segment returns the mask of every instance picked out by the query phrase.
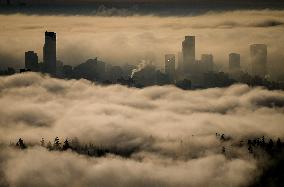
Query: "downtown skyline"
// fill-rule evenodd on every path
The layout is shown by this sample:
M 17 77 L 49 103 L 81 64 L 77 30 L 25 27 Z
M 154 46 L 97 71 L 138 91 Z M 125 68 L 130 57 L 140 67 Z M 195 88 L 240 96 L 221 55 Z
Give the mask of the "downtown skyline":
M 60 36 L 58 46 L 57 57 L 66 64 L 74 66 L 85 61 L 87 59 L 96 56 L 100 57 L 103 61 L 120 66 L 126 63 L 136 65 L 142 59 L 150 59 L 160 69 L 164 69 L 164 54 L 178 53 L 181 49 L 181 42 L 188 33 L 195 36 L 198 43 L 196 46 L 196 56 L 199 60 L 202 54 L 213 54 L 215 63 L 221 71 L 227 71 L 228 65 L 228 56 L 232 51 L 241 55 L 242 67 L 247 72 L 250 68 L 250 44 L 259 43 L 267 44 L 268 48 L 268 69 L 275 81 L 281 74 L 282 64 L 283 54 L 281 53 L 282 39 L 279 35 L 282 27 L 280 18 L 277 11 L 269 17 L 265 17 L 266 13 L 261 11 L 258 17 L 256 13 L 243 12 L 227 14 L 232 16 L 228 19 L 224 19 L 223 14 L 217 15 L 192 17 L 191 19 L 183 18 L 179 18 L 180 21 L 176 23 L 175 18 L 169 17 L 162 18 L 156 17 L 130 17 L 126 18 L 120 17 L 90 17 L 82 16 L 72 17 L 56 16 L 56 22 L 52 16 L 39 16 L 38 18 L 24 15 L 18 16 L 11 16 L 1 19 L 6 26 L 2 27 L 0 39 L 3 41 L 0 45 L 0 59 L 1 63 L 0 68 L 6 68 L 10 66 L 18 69 L 23 67 L 24 62 L 23 55 L 24 51 L 32 50 L 37 52 L 40 61 L 42 61 L 42 49 L 44 37 L 43 33 L 46 29 L 55 31 Z M 245 15 L 250 15 L 254 16 L 255 21 L 245 21 Z M 149 30 L 144 31 L 142 26 L 146 26 L 150 21 Z M 18 25 L 13 25 L 12 17 L 19 21 Z M 28 26 L 22 27 L 25 22 L 22 18 L 29 20 Z M 48 23 L 47 27 L 41 24 L 40 19 Z M 157 23 L 156 26 L 151 24 L 152 18 Z M 204 22 L 204 18 L 210 20 L 210 23 Z M 80 31 L 85 34 L 76 34 Z M 238 14 L 240 19 L 235 18 Z M 64 28 L 59 26 L 64 24 Z M 17 31 L 22 28 L 21 32 Z
M 200 187 L 277 187 L 284 184 L 283 170 L 284 162 L 284 34 L 284 1 L 280 0 L 74 0 L 67 1 L 61 0 L 0 0 L 0 107 L 0 171 L 0 187 L 7 187 Z
M 214 64 L 214 54 L 201 54 L 200 58 L 196 58 L 196 47 L 195 36 L 185 36 L 185 38 L 181 45 L 182 50 L 176 54 L 174 53 L 170 54 L 160 54 L 165 56 L 165 62 L 164 67 L 162 70 L 170 74 L 176 71 L 183 74 L 192 74 L 197 73 L 198 69 L 203 68 L 205 72 L 208 71 L 215 71 Z M 31 69 L 29 70 L 40 68 L 36 66 L 40 66 L 45 70 L 36 70 L 48 73 L 52 75 L 56 75 L 56 69 L 59 65 L 60 59 L 57 59 L 56 41 L 57 39 L 55 32 L 45 31 L 45 40 L 42 53 L 43 55 L 43 60 L 40 62 L 36 51 L 30 50 L 25 52 L 25 69 Z M 252 75 L 259 76 L 263 78 L 268 75 L 267 68 L 267 46 L 264 44 L 250 44 L 250 62 L 251 67 L 250 72 Z M 228 62 L 227 66 L 229 71 L 233 71 L 235 70 L 240 71 L 242 66 L 241 65 L 241 54 L 233 52 L 228 54 Z M 104 58 L 98 56 L 95 58 Z
M 228 72 L 226 73 L 217 70 L 213 54 L 201 54 L 200 61 L 196 56 L 196 43 L 195 36 L 185 36 L 184 40 L 181 44 L 183 50 L 177 54 L 164 54 L 164 68 L 160 69 L 155 66 L 151 60 L 143 60 L 137 65 L 126 64 L 122 66 L 113 65 L 100 60 L 96 57 L 90 58 L 85 62 L 73 67 L 57 59 L 56 54 L 56 44 L 57 36 L 55 32 L 45 31 L 45 40 L 43 50 L 43 62 L 39 62 L 37 53 L 32 50 L 25 52 L 25 69 L 20 69 L 20 73 L 30 71 L 46 73 L 54 77 L 63 78 L 73 78 L 78 79 L 82 78 L 104 84 L 122 84 L 137 87 L 141 87 L 155 85 L 162 85 L 173 84 L 184 89 L 218 87 L 228 86 L 237 82 L 255 86 L 260 85 L 273 88 L 272 84 L 279 85 L 274 88 L 282 88 L 281 84 L 269 82 L 270 77 L 267 70 L 267 46 L 264 44 L 254 44 L 250 45 L 251 61 L 251 70 L 249 73 L 242 70 L 240 54 L 232 53 L 228 54 Z

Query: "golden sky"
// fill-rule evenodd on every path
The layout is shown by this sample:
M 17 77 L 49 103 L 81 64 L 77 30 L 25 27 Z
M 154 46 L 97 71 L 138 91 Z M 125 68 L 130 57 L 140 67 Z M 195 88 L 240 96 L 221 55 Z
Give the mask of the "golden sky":
M 196 35 L 196 45 L 197 59 L 203 53 L 209 53 L 213 54 L 215 63 L 227 67 L 228 53 L 236 52 L 241 54 L 241 63 L 244 68 L 248 67 L 249 60 L 248 56 L 249 50 L 249 45 L 255 43 L 264 43 L 268 45 L 269 64 L 270 68 L 275 69 L 282 68 L 282 63 L 284 56 L 282 51 L 284 43 L 283 30 L 284 32 L 284 11 L 260 10 L 262 11 L 253 10 L 255 11 L 243 11 L 211 12 L 201 15 L 180 17 L 174 16 L 161 17 L 157 16 L 128 16 L 124 17 L 118 16 L 69 16 L 59 15 L 53 16 L 47 15 L 45 16 L 16 14 L 8 15 L 0 15 L 0 60 L 2 57 L 2 63 L 12 62 L 24 64 L 24 52 L 28 50 L 35 50 L 39 55 L 41 60 L 45 30 L 57 32 L 58 59 L 67 64 L 77 64 L 85 61 L 86 59 L 96 57 L 107 62 L 116 64 L 131 63 L 136 63 L 140 60 L 145 58 L 150 59 L 159 66 L 163 65 L 164 54 L 169 53 L 176 53 L 181 50 L 181 43 L 185 35 Z

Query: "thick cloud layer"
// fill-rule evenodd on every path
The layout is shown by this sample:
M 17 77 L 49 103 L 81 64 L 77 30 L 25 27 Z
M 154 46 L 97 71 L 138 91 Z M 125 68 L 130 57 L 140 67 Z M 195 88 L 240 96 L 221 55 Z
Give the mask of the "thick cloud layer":
M 116 157 L 109 157 L 105 158 L 91 159 L 68 152 L 67 153 L 49 152 L 41 148 L 35 148 L 26 152 L 18 152 L 12 151 L 9 160 L 5 163 L 7 180 L 12 186 L 75 186 L 116 186 L 120 187 L 135 186 L 198 186 L 240 186 L 245 184 L 246 178 L 249 175 L 255 170 L 254 164 L 247 161 L 237 159 L 231 160 L 227 160 L 221 155 L 212 155 L 202 158 L 198 158 L 193 160 L 183 161 L 171 160 L 159 158 L 149 158 L 139 161 L 127 160 Z
M 0 154 L 0 167 L 1 185 L 22 186 L 117 186 L 245 186 L 251 183 L 254 177 L 258 175 L 258 161 L 249 155 L 246 147 L 231 146 L 241 140 L 251 137 L 264 136 L 284 138 L 283 116 L 284 95 L 283 91 L 270 91 L 260 88 L 250 88 L 245 85 L 235 85 L 228 88 L 217 88 L 194 91 L 186 91 L 170 86 L 135 89 L 117 85 L 107 86 L 100 86 L 84 80 L 59 80 L 33 73 L 28 73 L 0 78 L 0 141 L 2 142 Z M 50 151 L 38 146 L 31 147 L 26 150 L 17 150 L 5 146 L 21 137 L 29 144 L 39 145 L 41 138 L 52 141 L 57 135 L 61 140 L 77 138 L 81 142 L 105 146 L 116 146 L 122 148 L 136 148 L 136 152 L 127 159 L 111 155 L 100 158 L 82 156 L 70 151 L 64 152 Z M 231 141 L 220 143 L 215 136 L 215 132 L 224 133 L 232 137 Z M 227 149 L 226 154 L 222 154 L 222 146 Z

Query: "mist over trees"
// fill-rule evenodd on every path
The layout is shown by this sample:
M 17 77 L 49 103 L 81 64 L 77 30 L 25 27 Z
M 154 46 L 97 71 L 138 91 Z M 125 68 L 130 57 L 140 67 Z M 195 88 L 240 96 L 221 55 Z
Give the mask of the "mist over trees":
M 284 137 L 283 124 L 283 112 L 284 98 L 283 91 L 270 91 L 261 87 L 251 88 L 245 85 L 236 85 L 226 88 L 215 88 L 191 91 L 185 91 L 172 86 L 154 86 L 141 89 L 127 87 L 119 85 L 100 86 L 85 80 L 62 80 L 35 73 L 24 73 L 0 78 L 0 104 L 5 107 L 0 107 L 0 173 L 2 186 L 119 186 L 123 187 L 132 186 L 221 186 L 276 186 L 283 181 L 281 169 L 283 165 L 283 141 Z
M 64 0 L 0 0 L 0 187 L 276 187 L 284 185 L 284 55 L 283 51 L 284 37 L 284 1 L 280 0 Z

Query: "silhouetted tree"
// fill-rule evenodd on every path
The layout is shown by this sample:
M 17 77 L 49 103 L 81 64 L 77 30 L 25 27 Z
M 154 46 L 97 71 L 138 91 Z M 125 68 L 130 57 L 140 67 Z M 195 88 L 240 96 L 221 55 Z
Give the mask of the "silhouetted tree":
M 224 146 L 222 148 L 222 154 L 225 154 L 226 152 L 226 150 Z
M 276 144 L 276 145 L 279 150 L 282 146 L 282 144 L 280 138 L 278 138 Z
M 41 141 L 40 140 L 41 146 L 45 147 L 43 146 L 45 146 L 45 142 L 43 137 Z
M 46 146 L 48 148 L 46 149 L 52 150 L 53 148 L 51 142 L 49 141 Z
M 67 138 L 64 142 L 62 149 L 62 150 L 66 150 L 72 147 L 70 146 L 68 141 Z
M 272 139 L 270 139 L 268 145 L 271 147 L 273 147 L 274 143 Z
M 58 150 L 60 149 L 60 144 L 61 144 L 58 137 L 56 137 L 54 141 L 53 148 L 53 149 Z
M 273 154 L 273 149 L 274 143 L 272 139 L 270 139 L 266 146 L 266 149 L 267 153 L 272 154 Z
M 225 141 L 225 135 L 223 133 L 220 138 L 220 140 Z
M 251 153 L 253 153 L 253 149 L 251 143 L 248 148 L 249 153 L 253 154 Z
M 266 137 L 262 136 L 261 145 L 263 148 L 265 145 L 265 138 Z
M 250 146 L 252 145 L 252 141 L 250 139 L 247 141 L 247 145 Z
M 24 149 L 28 147 L 26 146 L 21 138 L 19 138 L 18 143 L 17 141 L 16 146 L 20 148 L 20 149 Z

